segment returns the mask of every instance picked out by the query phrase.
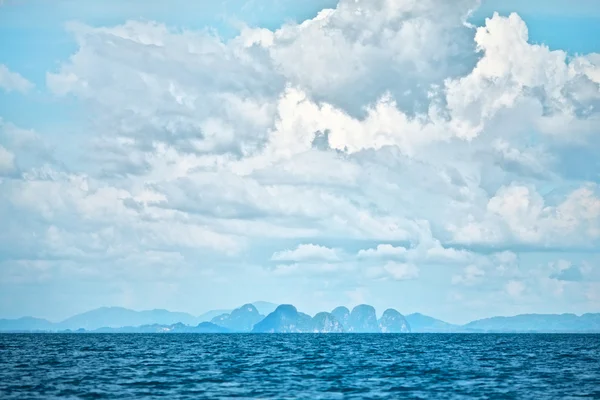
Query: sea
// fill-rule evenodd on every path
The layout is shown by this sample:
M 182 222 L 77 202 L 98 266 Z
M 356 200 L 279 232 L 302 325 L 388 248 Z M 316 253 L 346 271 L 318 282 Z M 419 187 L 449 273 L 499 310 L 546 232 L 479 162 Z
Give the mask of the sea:
M 0 399 L 225 399 L 232 398 L 265 399 L 557 399 L 600 398 L 600 335 L 587 334 L 180 334 L 0 334 Z

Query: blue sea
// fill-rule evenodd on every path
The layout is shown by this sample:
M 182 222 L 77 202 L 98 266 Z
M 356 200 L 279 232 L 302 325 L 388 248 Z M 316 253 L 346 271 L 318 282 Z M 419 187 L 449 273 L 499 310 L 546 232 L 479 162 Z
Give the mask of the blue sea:
M 251 398 L 270 399 L 467 399 L 541 399 L 600 398 L 600 335 L 524 334 L 407 334 L 393 335 L 371 334 L 102 334 L 1 334 L 0 339 L 0 399 L 51 399 L 55 398 L 110 399 L 140 399 L 144 398 L 191 399 Z

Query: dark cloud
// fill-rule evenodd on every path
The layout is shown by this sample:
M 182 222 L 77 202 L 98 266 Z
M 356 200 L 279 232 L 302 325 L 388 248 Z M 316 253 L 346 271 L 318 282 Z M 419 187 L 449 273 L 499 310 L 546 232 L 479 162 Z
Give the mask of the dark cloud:
M 557 273 L 551 275 L 550 277 L 557 280 L 575 282 L 583 281 L 584 277 L 579 267 L 574 265 L 572 265 L 565 269 L 564 269 Z

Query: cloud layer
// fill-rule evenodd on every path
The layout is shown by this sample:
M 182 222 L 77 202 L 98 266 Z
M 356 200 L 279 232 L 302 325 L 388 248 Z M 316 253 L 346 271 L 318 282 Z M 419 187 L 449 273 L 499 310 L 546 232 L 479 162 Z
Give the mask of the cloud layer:
M 0 64 L 0 88 L 1 88 L 8 92 L 16 91 L 17 92 L 25 93 L 29 91 L 34 87 L 33 83 L 32 83 L 18 73 L 11 71 L 5 64 Z
M 289 23 L 276 30 L 243 27 L 238 36 L 226 41 L 210 32 L 174 29 L 157 22 L 129 21 L 121 25 L 101 27 L 72 23 L 67 28 L 77 43 L 77 51 L 56 70 L 47 73 L 47 87 L 59 98 L 75 98 L 91 117 L 80 156 L 83 162 L 67 166 L 54 158 L 53 145 L 34 140 L 35 134 L 3 122 L 0 134 L 0 214 L 8 227 L 1 235 L 3 283 L 94 276 L 113 280 L 144 277 L 180 285 L 182 277 L 239 283 L 234 276 L 286 285 L 299 276 L 290 298 L 309 288 L 316 297 L 302 300 L 310 308 L 330 303 L 342 293 L 351 301 L 367 294 L 373 302 L 387 302 L 395 284 L 416 282 L 472 308 L 492 298 L 511 299 L 532 295 L 541 303 L 545 285 L 556 285 L 555 293 L 564 293 L 564 285 L 582 285 L 581 294 L 597 288 L 569 267 L 556 272 L 535 262 L 525 265 L 516 252 L 592 251 L 600 246 L 600 170 L 597 159 L 600 149 L 600 54 L 571 56 L 528 41 L 527 24 L 516 14 L 490 17 L 480 28 L 466 22 L 477 1 L 343 1 L 300 24 Z M 28 91 L 32 84 L 1 66 L 0 84 L 8 90 Z M 581 295 L 586 309 L 599 305 L 597 297 Z M 273 288 L 266 296 L 284 297 Z M 259 293 L 248 289 L 246 295 L 257 297 Z

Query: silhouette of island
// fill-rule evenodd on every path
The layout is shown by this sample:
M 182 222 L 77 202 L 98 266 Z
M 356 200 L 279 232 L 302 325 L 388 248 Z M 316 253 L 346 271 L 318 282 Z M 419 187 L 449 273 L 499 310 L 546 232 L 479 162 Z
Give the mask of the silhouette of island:
M 463 325 L 456 325 L 418 313 L 404 315 L 392 308 L 385 310 L 378 320 L 375 307 L 365 304 L 358 305 L 351 310 L 343 306 L 338 307 L 329 312 L 320 312 L 313 316 L 298 311 L 296 307 L 290 304 L 278 305 L 266 302 L 247 303 L 233 310 L 213 310 L 199 316 L 160 309 L 141 311 L 136 311 L 120 307 L 104 307 L 73 316 L 61 322 L 52 322 L 45 319 L 26 317 L 15 319 L 0 319 L 0 332 L 53 332 L 96 333 L 392 333 L 396 334 L 413 333 L 489 333 L 554 332 L 575 333 L 600 332 L 600 313 L 590 313 L 579 316 L 572 314 L 525 314 L 509 317 L 495 317 L 477 320 Z

